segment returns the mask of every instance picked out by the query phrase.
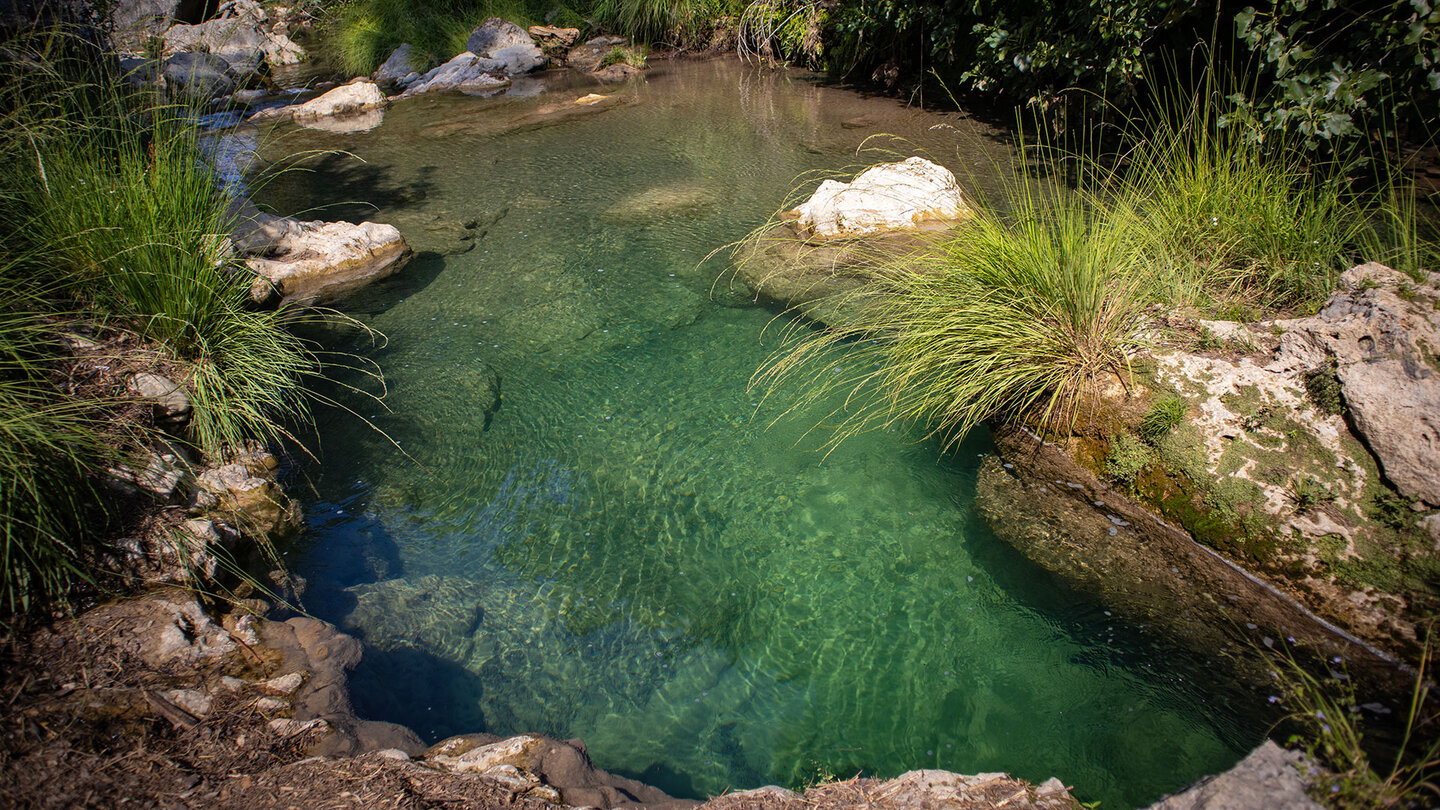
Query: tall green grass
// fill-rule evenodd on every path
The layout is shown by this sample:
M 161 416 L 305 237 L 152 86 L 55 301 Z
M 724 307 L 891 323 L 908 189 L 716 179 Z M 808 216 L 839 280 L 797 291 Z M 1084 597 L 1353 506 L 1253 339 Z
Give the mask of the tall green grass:
M 1077 196 L 1057 193 L 1028 178 L 1012 190 L 1006 211 L 984 208 L 926 249 L 875 260 L 870 283 L 836 308 L 854 315 L 819 332 L 799 328 L 788 331 L 786 343 L 756 375 L 753 384 L 769 392 L 799 382 L 802 393 L 792 411 L 842 395 L 839 407 L 823 422 L 834 426 L 831 444 L 862 431 L 902 424 L 921 425 L 949 446 L 987 419 L 1020 420 L 1051 431 L 1067 428 L 1095 384 L 1108 375 L 1125 373 L 1129 356 L 1140 344 L 1139 329 L 1150 295 L 1131 236 L 1133 211 L 1094 207 Z
M 0 523 L 3 527 L 4 600 L 11 609 L 63 594 L 71 584 L 94 573 L 86 542 L 102 522 L 95 483 L 122 454 L 142 449 L 145 425 L 115 422 L 115 410 L 105 403 L 125 397 L 124 391 L 87 393 L 90 399 L 76 400 L 49 378 L 66 365 L 68 353 L 54 338 L 58 315 L 135 334 L 179 369 L 193 406 L 190 440 L 212 458 L 247 440 L 284 438 L 287 424 L 306 418 L 304 382 L 319 364 L 313 351 L 284 327 L 291 313 L 257 310 L 249 300 L 250 274 L 229 255 L 226 240 L 233 226 L 230 201 L 209 167 L 190 108 L 126 87 L 85 36 L 63 28 L 19 33 L 3 43 L 0 77 L 0 210 L 9 225 L 0 240 L 0 405 Z
M 913 423 L 951 444 L 986 420 L 1016 421 L 1063 434 L 1094 392 L 1117 374 L 1124 385 L 1130 356 L 1147 346 L 1147 321 L 1158 312 L 1246 319 L 1311 313 L 1326 301 L 1344 268 L 1365 260 L 1395 261 L 1416 277 L 1437 255 L 1434 226 L 1413 188 L 1392 179 L 1377 190 L 1355 190 L 1335 163 L 1312 163 L 1282 140 L 1237 124 L 1240 99 L 1201 94 L 1187 100 L 1162 100 L 1160 110 L 1129 128 L 1118 156 L 1065 153 L 1043 142 L 1020 143 L 1019 153 L 1039 157 L 1000 199 L 981 202 L 974 216 L 919 250 L 886 252 L 883 246 L 844 270 L 869 276 L 864 288 L 827 303 L 823 310 L 847 315 L 819 331 L 797 324 L 751 382 L 770 395 L 785 387 L 799 389 L 788 414 L 839 401 L 820 421 L 831 430 L 830 445 L 860 431 Z M 1071 188 L 1037 178 L 1072 178 Z
M 551 22 L 583 27 L 584 20 L 568 5 L 540 0 L 434 0 L 430 2 L 412 2 L 408 0 L 353 0 L 336 7 L 323 23 L 322 38 L 333 61 L 348 75 L 366 75 L 372 72 L 400 45 L 409 42 L 426 65 L 440 64 L 463 51 L 470 33 L 488 17 L 500 17 L 523 27 Z
M 282 439 L 282 421 L 303 412 L 302 381 L 315 363 L 304 345 L 282 326 L 283 313 L 258 310 L 250 303 L 249 277 L 231 261 L 225 241 L 234 224 L 228 200 L 206 161 L 185 107 L 158 106 L 145 109 L 146 125 L 119 120 L 114 127 L 79 137 L 58 135 L 37 146 L 33 160 L 35 181 L 26 195 L 36 236 L 49 246 L 50 274 L 61 288 L 90 308 L 119 318 L 145 338 L 154 341 L 191 370 L 186 384 L 192 395 L 194 440 L 203 451 L 214 456 L 248 438 Z
M 1121 196 L 1137 202 L 1144 237 L 1152 243 L 1151 263 L 1173 283 L 1169 296 L 1175 302 L 1232 312 L 1311 311 L 1323 302 L 1354 253 L 1369 219 L 1365 204 L 1347 192 L 1339 162 L 1316 162 L 1279 133 L 1258 130 L 1239 114 L 1240 102 L 1207 89 L 1187 99 L 1163 95 L 1158 108 L 1130 127 L 1118 178 L 1111 181 Z
M 8 287 L 10 305 L 0 312 L 0 607 L 9 612 L 24 610 L 36 603 L 64 598 L 75 583 L 88 578 L 80 561 L 93 534 L 90 521 L 94 518 L 94 494 L 88 482 L 88 473 L 118 456 L 104 440 L 95 405 L 64 396 L 47 376 L 44 359 L 55 354 L 53 323 Z

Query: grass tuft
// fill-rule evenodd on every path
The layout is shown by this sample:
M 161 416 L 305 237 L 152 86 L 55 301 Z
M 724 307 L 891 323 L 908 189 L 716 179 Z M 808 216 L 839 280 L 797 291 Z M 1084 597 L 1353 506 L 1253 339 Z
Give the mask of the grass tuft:
M 948 447 L 988 419 L 1022 420 L 1046 431 L 1068 428 L 1089 391 L 1106 376 L 1127 373 L 1128 358 L 1140 345 L 1139 328 L 1148 299 L 1147 286 L 1135 272 L 1134 242 L 1127 238 L 1128 211 L 1095 209 L 1076 196 L 1056 194 L 1027 179 L 1013 191 L 1008 214 L 983 210 L 926 249 L 877 262 L 871 283 L 851 298 L 853 318 L 819 332 L 796 332 L 755 376 L 752 384 L 770 391 L 793 381 L 804 381 L 799 408 L 839 390 L 845 392 L 832 444 L 858 432 L 899 423 L 924 425 Z M 847 348 L 843 361 L 835 352 Z

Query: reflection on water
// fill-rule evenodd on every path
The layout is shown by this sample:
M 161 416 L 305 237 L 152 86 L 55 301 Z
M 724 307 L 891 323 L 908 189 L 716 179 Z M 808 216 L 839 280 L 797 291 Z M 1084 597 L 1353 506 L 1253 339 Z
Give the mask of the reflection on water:
M 1110 808 L 1145 802 L 1232 762 L 1261 736 L 1247 698 L 1205 681 L 1204 667 L 1067 590 L 994 538 L 970 508 L 977 466 L 991 445 L 977 434 L 949 458 L 895 431 L 861 435 L 826 458 L 814 452 L 803 421 L 768 426 L 777 409 L 746 389 L 782 324 L 715 279 L 722 265 L 699 260 L 762 222 L 801 176 L 880 158 L 855 152 L 873 132 L 892 133 L 891 148 L 944 161 L 970 186 L 992 182 L 1007 153 L 974 123 L 818 86 L 802 76 L 751 73 L 730 62 L 667 64 L 591 108 L 572 104 L 595 87 L 552 85 L 525 98 L 426 97 L 394 104 L 378 129 L 349 134 L 291 130 L 271 150 L 346 149 L 312 161 L 313 173 L 285 175 L 266 189 L 275 207 L 396 223 L 420 253 L 406 273 L 349 301 L 347 311 L 389 336 L 383 348 L 354 344 L 384 367 L 390 391 L 384 405 L 335 391 L 384 434 L 339 413 L 322 413 L 315 497 L 297 568 L 311 583 L 307 608 L 364 636 L 373 648 L 357 677 L 357 703 L 373 716 L 405 722 L 431 738 L 463 731 L 538 731 L 585 738 L 596 763 L 689 795 L 863 771 L 884 776 L 923 766 L 1060 778 Z

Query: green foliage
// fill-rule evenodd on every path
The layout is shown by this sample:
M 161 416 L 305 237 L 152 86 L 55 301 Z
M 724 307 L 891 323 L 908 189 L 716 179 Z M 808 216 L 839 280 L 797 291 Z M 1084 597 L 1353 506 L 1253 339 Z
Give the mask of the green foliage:
M 1307 149 L 1357 143 L 1363 135 L 1387 128 L 1409 131 L 1411 140 L 1425 140 L 1440 96 L 1440 11 L 1429 1 L 1347 4 L 1287 0 L 1240 9 L 1167 0 L 1043 0 L 1022 5 L 996 0 L 841 0 L 829 10 L 828 55 L 832 71 L 864 79 L 879 65 L 895 64 L 915 83 L 934 74 L 954 93 L 978 93 L 1004 103 L 1018 103 L 1052 111 L 1051 122 L 1063 128 L 1069 115 L 1086 126 L 1105 116 L 1108 105 L 1118 105 L 1122 114 L 1152 91 L 1156 65 L 1188 65 L 1197 46 L 1205 46 L 1215 69 L 1256 74 L 1254 92 L 1237 97 L 1237 114 L 1265 131 L 1293 133 Z
M 1393 529 L 1403 531 L 1414 525 L 1415 514 L 1410 508 L 1410 501 L 1388 487 L 1380 489 L 1373 497 L 1368 505 L 1367 512 L 1370 517 L 1383 525 Z
M 1156 459 L 1156 453 L 1150 445 L 1129 434 L 1116 437 L 1111 440 L 1111 449 L 1106 461 L 1106 473 L 1117 481 L 1127 485 L 1133 486 L 1138 478 Z
M 1147 444 L 1156 445 L 1175 428 L 1183 422 L 1188 408 L 1186 402 L 1178 396 L 1169 396 L 1157 400 L 1143 416 L 1138 429 L 1139 435 Z
M 497 16 L 525 27 L 558 18 L 571 19 L 577 15 L 569 6 L 537 0 L 432 0 L 426 3 L 407 0 L 350 0 L 334 9 L 322 25 L 322 39 L 331 57 L 347 75 L 366 75 L 372 72 L 402 43 L 410 43 L 420 59 L 431 65 L 446 61 L 462 51 L 471 32 L 487 18 Z
M 647 56 L 646 49 L 642 46 L 634 46 L 630 47 L 616 47 L 612 49 L 604 56 L 599 64 L 599 68 L 601 69 L 617 64 L 625 64 L 643 68 L 646 62 Z
M 1120 209 L 1095 209 L 1074 195 L 1055 194 L 1027 179 L 1011 192 L 1006 215 L 986 207 L 925 250 L 881 258 L 873 271 L 873 283 L 838 306 L 856 316 L 820 332 L 792 330 L 786 343 L 757 375 L 753 383 L 771 391 L 798 378 L 805 382 L 797 409 L 839 390 L 847 391 L 834 440 L 877 426 L 905 423 L 924 424 L 948 446 L 987 419 L 1025 420 L 1047 431 L 1068 429 L 1083 392 L 1101 376 L 1126 369 L 1127 358 L 1139 344 L 1138 327 L 1148 298 L 1128 236 L 1128 213 Z M 834 352 L 847 343 L 844 361 Z
M 1433 738 L 1433 729 L 1427 729 L 1437 717 L 1430 696 L 1431 684 L 1426 677 L 1433 648 L 1427 639 L 1417 668 L 1398 746 L 1384 756 L 1393 757 L 1387 769 L 1373 760 L 1374 747 L 1365 740 L 1362 711 L 1354 682 L 1342 672 L 1322 680 L 1288 653 L 1271 655 L 1275 677 L 1283 693 L 1283 703 L 1289 711 L 1287 718 L 1302 730 L 1290 739 L 1291 745 L 1300 745 L 1329 772 L 1314 773 L 1314 799 L 1335 810 L 1363 810 L 1428 806 L 1440 792 L 1433 776 L 1440 764 L 1440 739 Z M 1421 747 L 1416 743 L 1421 733 L 1431 733 L 1432 740 Z
M 1297 513 L 1302 514 L 1311 511 L 1320 506 L 1333 502 L 1337 497 L 1327 486 L 1312 475 L 1296 474 L 1290 481 L 1290 497 Z
M 1399 124 L 1421 138 L 1440 101 L 1440 9 L 1426 0 L 1372 4 L 1311 3 L 1306 0 L 1281 0 L 1260 8 L 1248 7 L 1235 16 L 1236 34 L 1258 62 L 1268 80 L 1266 91 L 1247 107 L 1251 116 L 1271 129 L 1299 133 L 1309 146 L 1355 139 Z

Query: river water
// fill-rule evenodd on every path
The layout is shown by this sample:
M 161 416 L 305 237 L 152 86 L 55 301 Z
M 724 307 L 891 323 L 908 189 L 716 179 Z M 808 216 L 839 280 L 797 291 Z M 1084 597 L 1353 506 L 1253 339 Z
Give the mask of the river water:
M 314 460 L 301 465 L 310 493 L 307 531 L 287 557 L 307 582 L 306 609 L 365 638 L 370 647 L 353 683 L 362 715 L 405 723 L 432 741 L 453 733 L 534 731 L 584 739 L 596 764 L 688 796 L 861 773 L 885 777 L 916 768 L 1007 772 L 1037 780 L 1055 775 L 1108 808 L 1141 805 L 1232 763 L 1263 736 L 1257 695 L 1247 694 L 1144 628 L 1129 626 L 1017 555 L 971 511 L 977 467 L 992 445 L 978 433 L 949 455 L 905 432 L 870 432 L 823 456 L 820 412 L 774 421 L 788 403 L 784 391 L 765 401 L 747 382 L 777 344 L 784 320 L 729 287 L 724 256 L 701 260 L 763 222 L 798 184 L 887 156 L 856 151 L 867 144 L 948 164 L 970 192 L 990 192 L 1010 160 L 1004 138 L 960 114 L 938 115 L 820 85 L 804 74 L 769 73 L 726 60 L 657 64 L 641 82 L 606 89 L 542 77 L 493 99 L 447 94 L 395 103 L 374 130 L 344 133 L 288 128 L 266 142 L 268 156 L 323 150 L 258 192 L 281 213 L 394 222 L 419 252 L 404 274 L 348 299 L 341 308 L 386 338 L 374 344 L 352 329 L 323 337 L 383 369 L 388 395 L 361 372 L 332 368 L 334 406 L 319 406 Z M 611 96 L 592 108 L 573 104 L 589 91 Z

